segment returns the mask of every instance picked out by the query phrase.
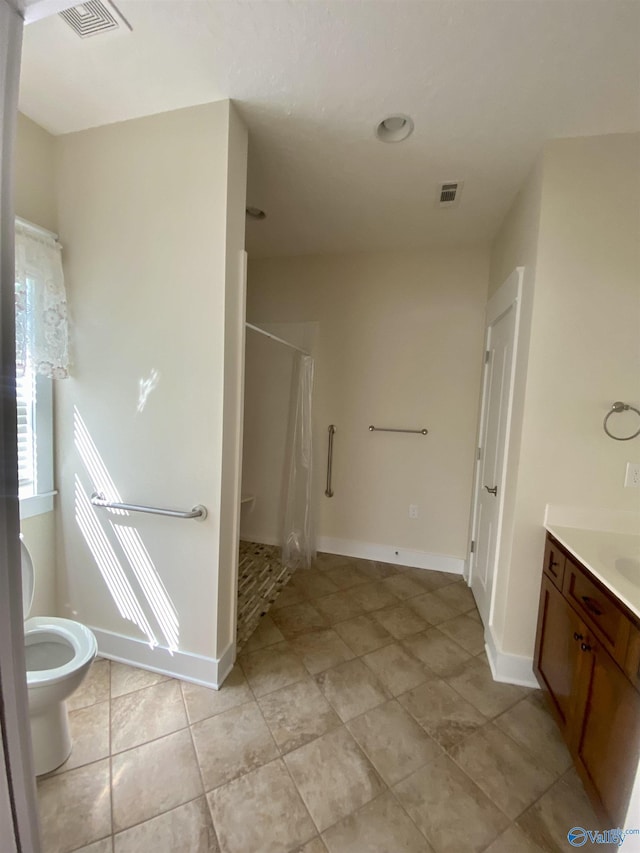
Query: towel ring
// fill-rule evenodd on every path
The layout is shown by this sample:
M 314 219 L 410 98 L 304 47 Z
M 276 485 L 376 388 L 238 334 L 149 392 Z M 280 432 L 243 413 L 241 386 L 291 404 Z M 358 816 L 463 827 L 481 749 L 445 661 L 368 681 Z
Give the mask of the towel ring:
M 634 412 L 640 416 L 640 410 L 621 401 L 613 402 L 611 409 L 606 415 L 603 422 L 603 427 L 606 434 L 612 439 L 620 441 L 630 440 L 640 435 L 640 427 L 631 435 L 622 437 L 614 435 L 609 431 L 607 424 L 608 420 L 613 413 L 619 413 L 630 410 Z

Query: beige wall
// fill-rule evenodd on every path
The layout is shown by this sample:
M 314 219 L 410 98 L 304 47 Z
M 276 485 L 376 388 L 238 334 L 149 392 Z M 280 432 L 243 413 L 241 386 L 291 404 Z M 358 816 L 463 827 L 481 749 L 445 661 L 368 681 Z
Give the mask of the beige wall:
M 144 592 L 134 567 L 147 563 L 151 577 L 175 609 L 179 625 L 179 651 L 195 657 L 179 661 L 159 653 L 156 665 L 180 672 L 180 667 L 221 656 L 230 637 L 230 595 L 237 566 L 228 544 L 237 524 L 233 470 L 224 476 L 223 453 L 234 454 L 233 415 L 227 418 L 225 408 L 237 406 L 227 386 L 239 381 L 240 357 L 228 358 L 243 332 L 239 314 L 244 297 L 238 268 L 244 228 L 246 133 L 227 100 L 58 137 L 57 150 L 60 234 L 65 247 L 67 281 L 74 328 L 73 376 L 58 395 L 58 463 L 62 502 L 60 537 L 60 610 L 108 634 L 144 640 L 144 633 L 120 613 L 107 581 L 108 569 L 93 554 L 81 530 L 75 492 L 79 487 L 89 494 L 101 484 L 94 468 L 104 466 L 124 501 L 187 509 L 200 502 L 210 513 L 205 523 L 137 514 L 123 520 L 98 509 L 91 515 L 115 553 L 124 574 L 161 645 L 166 645 L 158 602 Z M 112 520 L 136 530 L 149 559 L 137 560 L 116 542 Z M 84 464 L 74 409 L 81 415 L 101 460 L 93 466 Z M 157 383 L 140 409 L 140 384 L 156 371 Z
M 464 559 L 466 551 L 488 270 L 488 252 L 478 249 L 340 256 L 322 256 L 250 261 L 247 319 L 260 324 L 318 322 L 314 403 L 315 449 L 315 493 L 318 509 L 318 532 L 321 537 L 401 548 Z M 333 487 L 336 495 L 331 499 L 324 497 L 327 427 L 336 424 Z M 368 432 L 369 424 L 429 429 L 428 437 Z M 419 505 L 419 519 L 409 520 L 409 504 Z
M 532 655 L 544 538 L 543 523 L 545 504 L 620 510 L 640 509 L 638 491 L 623 488 L 626 460 L 637 461 L 637 442 L 615 442 L 604 435 L 601 422 L 612 401 L 620 399 L 638 405 L 640 398 L 640 267 L 638 236 L 640 232 L 640 134 L 560 140 L 549 143 L 544 150 L 542 190 L 538 228 L 533 312 L 509 571 L 503 607 L 496 614 L 496 633 L 503 650 L 513 654 Z M 524 263 L 535 237 L 535 220 L 532 216 L 507 264 Z M 493 250 L 493 268 L 499 268 L 514 220 L 508 218 Z
M 57 232 L 54 165 L 54 137 L 20 113 L 18 117 L 15 157 L 15 209 L 16 215 L 53 232 Z M 21 529 L 33 560 L 36 577 L 34 599 L 31 615 L 55 615 L 57 606 L 56 598 L 55 531 L 54 512 L 49 512 L 21 520 Z
M 18 114 L 15 162 L 15 209 L 16 215 L 55 233 L 57 228 L 57 221 L 54 164 L 54 137 L 38 125 L 22 114 Z

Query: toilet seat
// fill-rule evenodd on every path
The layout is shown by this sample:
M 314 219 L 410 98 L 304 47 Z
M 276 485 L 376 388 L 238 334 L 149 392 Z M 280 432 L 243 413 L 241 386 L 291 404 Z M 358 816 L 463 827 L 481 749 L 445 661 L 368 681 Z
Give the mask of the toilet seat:
M 35 577 L 32 559 L 21 535 L 21 557 L 27 693 L 34 769 L 37 776 L 50 772 L 63 764 L 69 757 L 72 747 L 66 701 L 83 681 L 97 653 L 97 641 L 92 631 L 76 621 L 58 617 L 29 617 L 33 600 Z
M 73 653 L 71 659 L 59 666 L 50 668 L 31 670 L 27 668 L 27 683 L 28 687 L 46 684 L 51 685 L 63 680 L 69 675 L 93 660 L 97 652 L 97 643 L 94 635 L 87 627 L 72 620 L 56 617 L 33 617 L 25 621 L 25 645 L 34 645 L 38 642 L 54 642 L 69 646 Z

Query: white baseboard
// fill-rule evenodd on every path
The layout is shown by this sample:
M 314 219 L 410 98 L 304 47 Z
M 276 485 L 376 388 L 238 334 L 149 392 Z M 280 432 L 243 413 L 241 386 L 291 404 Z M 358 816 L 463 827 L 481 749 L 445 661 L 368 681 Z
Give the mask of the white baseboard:
M 173 652 L 162 646 L 151 647 L 146 641 L 91 627 L 97 641 L 99 655 L 106 658 L 219 690 L 234 664 L 236 655 L 235 641 L 229 645 L 220 658 L 216 659 L 189 652 L 179 651 Z
M 532 688 L 540 688 L 533 672 L 533 661 L 531 657 L 509 654 L 498 650 L 490 629 L 485 628 L 485 647 L 489 663 L 494 680 Z
M 319 536 L 317 540 L 317 551 L 332 554 L 389 563 L 416 568 L 441 571 L 463 575 L 466 560 L 460 558 L 392 546 L 331 537 Z M 279 538 L 267 535 L 244 533 L 240 537 L 251 542 L 267 545 L 277 546 L 281 544 Z
M 317 551 L 333 554 L 383 562 L 422 569 L 447 572 L 462 575 L 464 568 L 464 559 L 448 556 L 393 546 L 328 537 L 320 536 L 317 542 Z

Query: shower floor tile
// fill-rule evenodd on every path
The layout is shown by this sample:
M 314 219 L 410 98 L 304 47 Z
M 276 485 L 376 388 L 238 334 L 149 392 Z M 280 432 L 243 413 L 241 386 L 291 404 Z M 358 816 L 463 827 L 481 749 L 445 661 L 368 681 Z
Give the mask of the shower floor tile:
M 237 628 L 236 634 L 238 651 L 240 651 L 259 625 L 262 617 L 266 615 L 293 575 L 293 571 L 281 564 L 281 548 L 240 540 L 239 553 Z M 296 602 L 301 600 L 301 594 L 296 592 L 295 597 Z
M 470 602 L 462 579 L 436 572 L 432 579 L 392 566 L 390 575 L 377 564 L 320 554 L 314 569 L 323 573 L 287 586 L 292 573 L 283 578 L 278 549 L 243 542 L 246 573 L 240 597 L 248 617 L 238 628 L 246 648 L 220 691 L 98 659 L 78 694 L 71 724 L 76 743 L 68 763 L 37 782 L 44 853 L 143 853 L 153 850 L 177 853 L 323 853 L 487 851 L 521 853 L 565 849 L 567 826 L 601 827 L 561 743 L 546 762 L 539 753 L 540 731 L 548 744 L 556 733 L 553 722 L 537 692 L 493 682 L 483 652 L 472 658 L 467 648 L 470 626 L 459 611 Z M 259 614 L 278 602 L 273 580 L 291 604 L 316 603 L 333 585 L 366 609 L 367 615 L 348 615 L 330 628 L 284 636 L 273 618 Z M 399 614 L 410 611 L 432 582 L 444 592 L 437 601 L 456 610 L 434 627 L 398 641 L 375 615 L 395 605 Z

